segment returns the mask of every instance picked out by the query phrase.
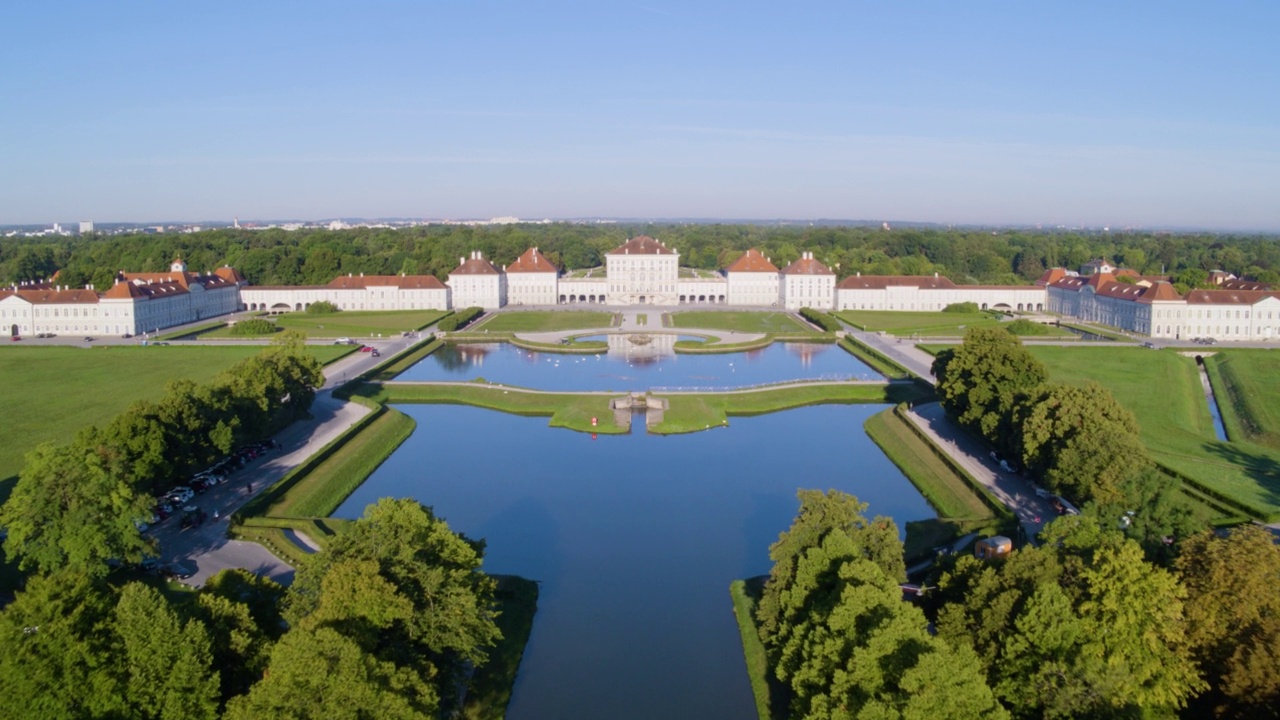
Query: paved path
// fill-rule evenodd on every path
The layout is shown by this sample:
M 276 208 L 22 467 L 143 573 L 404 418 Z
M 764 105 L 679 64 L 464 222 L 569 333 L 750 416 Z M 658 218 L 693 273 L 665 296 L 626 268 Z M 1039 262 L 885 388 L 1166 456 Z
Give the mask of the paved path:
M 907 413 L 908 419 L 930 436 L 932 440 L 979 482 L 985 486 L 1018 517 L 1027 538 L 1034 539 L 1044 525 L 1057 517 L 1057 513 L 1048 501 L 1037 496 L 1034 486 L 1022 476 L 1002 471 L 990 457 L 986 446 L 956 426 L 947 418 L 940 404 L 935 402 L 916 406 Z
M 931 385 L 935 382 L 931 369 L 934 358 L 911 343 L 900 340 L 893 336 L 850 329 L 847 333 L 890 358 Z
M 393 338 L 373 339 L 366 343 L 380 349 L 382 357 L 374 358 L 371 353 L 354 353 L 325 368 L 326 380 L 311 409 L 311 418 L 292 424 L 274 438 L 279 447 L 256 459 L 229 477 L 228 481 L 196 497 L 191 503 L 208 513 L 207 521 L 199 528 L 180 529 L 177 515 L 170 517 L 152 531 L 160 545 L 162 562 L 178 564 L 194 572 L 188 583 L 199 587 L 211 576 L 226 568 L 243 568 L 285 584 L 292 582 L 293 568 L 257 543 L 227 539 L 226 519 L 254 495 L 264 490 L 350 427 L 370 411 L 365 406 L 333 398 L 332 389 L 410 347 L 420 338 L 398 336 Z M 303 545 L 315 545 L 300 537 Z

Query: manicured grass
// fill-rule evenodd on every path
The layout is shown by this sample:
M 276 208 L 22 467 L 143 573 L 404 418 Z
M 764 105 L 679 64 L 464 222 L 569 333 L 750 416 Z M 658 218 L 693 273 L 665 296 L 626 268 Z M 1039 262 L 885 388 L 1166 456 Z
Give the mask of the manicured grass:
M 891 379 L 905 379 L 913 377 L 912 373 L 896 362 L 869 346 L 859 341 L 855 338 L 847 335 L 840 341 L 839 346 L 878 372 Z
M 185 377 L 201 384 L 235 363 L 262 351 L 264 346 L 230 346 L 208 347 L 174 346 L 154 347 L 104 345 L 91 348 L 42 346 L 4 347 L 0 352 L 0 374 L 5 389 L 0 395 L 0 500 L 7 496 L 9 484 L 3 480 L 18 475 L 26 453 L 42 442 L 68 443 L 81 428 L 107 423 L 137 399 L 159 400 L 168 381 Z M 349 348 L 319 346 L 308 350 L 323 361 L 349 351 Z
M 307 471 L 288 486 L 288 490 L 278 497 L 265 511 L 266 516 L 297 517 L 328 517 L 388 457 L 413 433 L 416 423 L 409 417 L 389 407 L 378 417 L 349 435 L 341 445 L 325 456 L 323 461 L 307 466 Z
M 1242 439 L 1275 449 L 1280 449 L 1280 379 L 1280 351 L 1271 350 L 1230 349 L 1205 358 L 1206 367 L 1210 372 L 1219 406 L 1232 439 Z
M 730 590 L 735 617 L 739 628 L 748 675 L 756 705 L 759 720 L 783 720 L 788 714 L 788 690 L 769 672 L 766 652 L 758 633 L 754 612 L 762 593 L 765 577 L 757 577 L 744 580 L 736 580 L 731 583 Z
M 735 331 L 743 333 L 752 333 L 817 334 L 805 325 L 796 320 L 790 313 L 778 312 L 728 311 L 723 312 L 703 311 L 684 311 L 670 313 L 668 317 L 672 327 Z
M 604 328 L 611 327 L 613 320 L 613 314 L 606 312 L 580 311 L 517 311 L 495 313 L 475 328 L 496 332 L 540 332 Z
M 729 416 L 750 416 L 817 404 L 893 403 L 919 400 L 925 393 L 913 383 L 855 384 L 835 384 L 803 384 L 745 392 L 736 392 L 662 395 L 669 403 L 662 422 L 649 429 L 656 434 L 675 434 L 693 432 L 727 425 Z
M 503 639 L 490 651 L 488 660 L 475 674 L 462 715 L 467 720 L 501 720 L 505 717 L 520 663 L 531 631 L 537 607 L 538 587 L 537 582 L 514 576 L 495 576 L 499 583 L 495 595 L 499 613 L 496 622 Z
M 410 310 L 406 311 L 345 311 L 331 314 L 311 315 L 301 312 L 283 314 L 274 317 L 275 322 L 284 330 L 298 330 L 309 337 L 320 338 L 350 337 L 354 339 L 396 335 L 405 331 L 425 328 L 448 315 L 449 311 L 429 310 Z M 228 327 L 202 334 L 206 338 L 233 338 Z
M 988 519 L 995 517 L 990 508 L 956 472 L 938 456 L 930 446 L 907 426 L 906 422 L 890 409 L 869 418 L 864 425 L 866 432 L 892 462 L 898 466 L 943 518 Z
M 550 416 L 550 426 L 606 434 L 626 433 L 627 429 L 614 423 L 614 412 L 609 407 L 610 398 L 621 397 L 625 393 L 546 393 L 492 385 L 485 383 L 451 384 L 369 383 L 356 388 L 354 395 L 379 403 L 439 403 L 472 405 L 527 416 Z M 590 423 L 593 417 L 597 419 L 595 427 Z
M 960 337 L 968 328 L 994 326 L 1001 323 L 997 318 L 987 313 L 905 312 L 892 311 L 847 310 L 833 313 L 846 323 L 867 331 L 882 331 L 898 335 L 907 335 Z
M 1280 451 L 1247 441 L 1225 442 L 1217 440 L 1193 359 L 1170 351 L 1156 351 L 1139 347 L 1062 347 L 1040 346 L 1027 348 L 1049 367 L 1052 380 L 1079 384 L 1092 379 L 1109 389 L 1119 402 L 1135 414 L 1141 427 L 1143 439 L 1157 463 L 1199 486 L 1204 491 L 1238 505 L 1261 519 L 1280 515 Z M 1265 385 L 1271 378 L 1261 375 L 1254 381 Z

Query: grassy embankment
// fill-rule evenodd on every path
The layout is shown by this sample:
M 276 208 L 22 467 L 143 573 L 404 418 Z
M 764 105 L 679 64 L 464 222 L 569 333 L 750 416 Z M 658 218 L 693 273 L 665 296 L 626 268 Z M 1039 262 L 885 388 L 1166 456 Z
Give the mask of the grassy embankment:
M 1038 346 L 1027 348 L 1048 366 L 1052 380 L 1080 384 L 1092 379 L 1110 390 L 1117 400 L 1137 416 L 1142 438 L 1156 462 L 1169 473 L 1183 480 L 1189 495 L 1201 505 L 1201 512 L 1220 522 L 1230 521 L 1223 511 L 1264 519 L 1280 518 L 1280 451 L 1249 441 L 1226 442 L 1217 440 L 1193 358 L 1170 351 L 1155 351 L 1139 347 L 1060 347 Z M 1277 392 L 1266 375 L 1255 378 L 1261 399 L 1275 399 Z M 1260 368 L 1249 368 L 1248 377 Z
M 1280 352 L 1271 350 L 1230 349 L 1203 358 L 1211 380 L 1228 435 L 1233 441 L 1253 443 L 1280 450 L 1280 385 L 1275 381 L 1280 375 Z
M 817 331 L 797 319 L 792 313 L 772 311 L 761 312 L 757 311 L 682 311 L 665 314 L 664 325 L 676 329 L 697 329 L 725 331 L 761 335 L 755 339 L 725 343 L 720 337 L 709 336 L 703 341 L 678 341 L 675 345 L 676 352 L 689 353 L 721 353 L 742 352 L 766 347 L 773 342 L 786 340 L 816 342 L 834 342 L 834 334 Z
M 486 330 L 492 333 L 527 332 L 548 332 L 608 328 L 616 325 L 616 318 L 612 313 L 595 311 L 508 311 L 491 314 L 469 329 L 473 330 Z
M 407 310 L 403 311 L 342 311 L 334 313 L 314 315 L 303 312 L 286 313 L 272 318 L 281 330 L 296 330 L 311 338 L 327 338 L 350 337 L 354 339 L 399 335 L 403 331 L 419 330 L 431 325 L 448 315 L 451 311 L 431 310 Z M 228 325 L 198 335 L 201 338 L 234 338 Z
M 476 382 L 456 385 L 440 384 L 393 384 L 367 383 L 355 388 L 353 396 L 377 404 L 401 403 L 454 404 L 470 405 L 525 416 L 550 416 L 550 426 L 604 434 L 626 433 L 627 428 L 615 424 L 609 401 L 626 393 L 560 393 L 540 392 Z M 590 424 L 593 417 L 597 418 L 597 425 Z
M 757 630 L 754 612 L 762 594 L 765 576 L 732 581 L 730 589 L 734 612 L 740 633 L 748 675 L 756 705 L 759 720 L 783 720 L 787 715 L 789 690 L 769 673 L 766 652 Z
M 872 383 L 860 384 L 834 383 L 830 384 L 801 384 L 750 391 L 688 394 L 670 394 L 661 396 L 669 402 L 663 421 L 649 430 L 657 434 L 676 434 L 694 432 L 727 425 L 729 416 L 752 416 L 812 405 L 826 404 L 880 403 L 917 402 L 927 397 L 926 392 L 912 383 Z
M 868 435 L 924 496 L 937 513 L 937 518 L 907 523 L 904 556 L 908 564 L 929 557 L 933 548 L 971 532 L 986 536 L 1012 530 L 1006 527 L 1014 517 L 989 491 L 933 444 L 903 416 L 904 408 L 900 405 L 870 417 L 863 426 Z
M 851 336 L 846 336 L 840 341 L 839 346 L 875 370 L 890 379 L 902 380 L 914 377 L 912 373 L 898 363 L 871 347 Z
M 496 576 L 498 583 L 496 597 L 499 614 L 496 621 L 503 638 L 489 651 L 489 661 L 476 672 L 462 714 L 464 720 L 502 720 L 505 716 L 518 670 L 532 627 L 537 607 L 538 587 L 536 582 L 515 576 Z
M 963 313 L 934 312 L 870 311 L 845 310 L 833 313 L 845 322 L 864 331 L 884 332 L 901 337 L 962 337 L 967 330 L 974 327 L 988 327 L 1010 325 L 1001 321 L 999 315 L 991 312 Z M 1067 329 L 1043 324 L 1037 331 L 1038 335 L 1045 337 L 1077 337 Z

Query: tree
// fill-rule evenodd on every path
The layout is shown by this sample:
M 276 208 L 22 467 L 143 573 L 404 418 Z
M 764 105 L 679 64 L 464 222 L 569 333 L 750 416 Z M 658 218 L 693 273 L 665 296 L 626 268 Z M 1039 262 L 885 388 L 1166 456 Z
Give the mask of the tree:
M 1274 717 L 1280 705 L 1280 598 L 1275 591 L 1280 578 L 1280 550 L 1269 531 L 1258 526 L 1246 525 L 1232 530 L 1224 539 L 1206 531 L 1185 541 L 1175 565 L 1188 591 L 1186 605 L 1188 640 L 1212 687 L 1199 704 L 1221 717 Z
M 336 630 L 379 659 L 392 660 L 426 678 L 435 672 L 439 695 L 451 701 L 467 667 L 484 664 L 488 650 L 502 637 L 494 621 L 494 581 L 482 572 L 483 545 L 454 532 L 427 508 L 410 499 L 384 499 L 367 508 L 362 518 L 333 540 L 326 552 L 313 555 L 299 570 L 288 597 L 286 617 L 294 627 Z
M 209 638 L 203 625 L 195 620 L 181 621 L 157 590 L 136 581 L 123 587 L 115 609 L 113 629 L 118 638 L 122 664 L 128 672 L 128 698 L 138 717 L 166 720 L 213 718 L 217 716 L 219 676 L 212 670 Z
M 233 698 L 228 704 L 225 716 L 228 720 L 257 720 L 261 718 L 276 718 L 284 720 L 429 720 L 436 717 L 438 701 L 429 679 L 420 675 L 412 668 L 402 667 L 363 651 L 356 642 L 329 628 L 313 630 L 295 629 L 286 634 L 272 652 L 268 673 L 248 694 Z
M 76 569 L 97 575 L 106 575 L 109 560 L 139 561 L 152 544 L 140 534 L 134 522 L 150 516 L 150 498 L 136 492 L 127 474 L 120 470 L 110 448 L 92 443 L 95 433 L 86 433 L 75 443 L 60 447 L 45 443 L 30 453 L 11 496 L 0 510 L 0 525 L 9 529 L 4 551 L 9 555 L 19 557 L 22 569 L 37 569 L 45 573 L 64 568 Z
M 900 582 L 906 578 L 897 528 L 891 519 L 882 517 L 869 521 L 862 515 L 868 506 L 850 494 L 836 491 L 799 490 L 798 495 L 801 506 L 791 526 L 770 548 L 770 557 L 774 564 L 757 609 L 757 619 L 761 637 L 767 647 L 779 645 L 775 636 L 785 633 L 788 617 L 798 610 L 787 606 L 800 592 L 796 587 L 805 581 L 799 574 L 798 561 L 806 551 L 821 546 L 830 534 L 841 534 L 848 542 L 844 549 L 852 556 L 859 556 L 876 563 L 888 577 Z
M 1013 446 L 1018 450 L 1026 467 L 1043 478 L 1049 488 L 1083 502 L 1095 498 L 1105 502 L 1122 498 L 1122 485 L 1151 464 L 1135 418 L 1106 389 L 1094 382 L 1082 386 L 1045 384 L 1019 399 L 1013 409 Z
M 126 684 L 112 639 L 112 600 L 106 586 L 83 571 L 61 571 L 48 576 L 34 576 L 0 616 L 0 718 L 38 717 L 49 720 L 77 720 L 88 717 L 123 717 L 127 711 Z
M 1002 565 L 991 566 L 967 559 L 939 583 L 949 600 L 938 615 L 939 636 L 955 644 L 969 640 L 979 655 L 995 693 L 1016 714 L 1027 717 L 1120 717 L 1171 714 L 1203 688 L 1185 636 L 1182 599 L 1185 592 L 1174 575 L 1145 561 L 1140 547 L 1117 531 L 1104 529 L 1089 517 L 1060 518 L 1044 530 L 1042 547 L 1017 549 Z
M 1012 411 L 1019 393 L 1040 385 L 1047 379 L 1047 369 L 1023 347 L 1017 338 L 999 327 L 978 327 L 969 329 L 961 346 L 938 354 L 932 369 L 937 380 L 936 387 L 942 404 L 948 415 L 964 426 L 972 429 L 998 445 L 1007 448 L 1010 432 Z

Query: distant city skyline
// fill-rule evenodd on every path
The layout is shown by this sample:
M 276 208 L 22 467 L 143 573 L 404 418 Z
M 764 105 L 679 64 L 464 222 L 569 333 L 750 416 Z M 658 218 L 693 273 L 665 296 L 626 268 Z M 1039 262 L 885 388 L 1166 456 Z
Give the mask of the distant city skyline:
M 1280 59 L 1269 37 L 1280 15 L 1274 3 L 959 4 L 818 3 L 795 7 L 758 3 L 310 4 L 301 6 L 228 2 L 206 7 L 56 2 L 15 4 L 0 11 L 7 34 L 0 56 L 0 225 L 272 219 L 387 218 L 676 218 L 881 220 L 947 224 L 1280 230 Z

